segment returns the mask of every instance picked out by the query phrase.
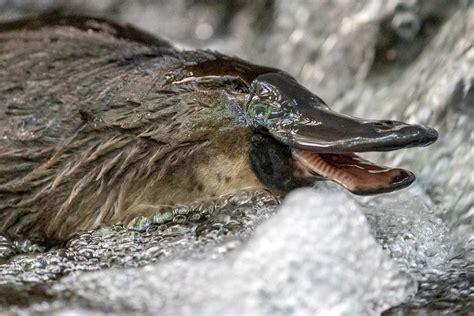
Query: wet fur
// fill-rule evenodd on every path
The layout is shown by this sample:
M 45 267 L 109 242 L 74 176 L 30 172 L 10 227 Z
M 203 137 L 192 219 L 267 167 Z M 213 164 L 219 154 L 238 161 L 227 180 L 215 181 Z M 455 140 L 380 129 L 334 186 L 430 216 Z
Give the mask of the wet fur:
M 205 199 L 247 188 L 259 188 L 263 186 L 253 172 L 249 158 L 251 132 L 230 116 L 222 89 L 203 88 L 194 83 L 182 84 L 170 84 L 169 79 L 197 60 L 213 59 L 212 53 L 201 51 L 179 52 L 160 42 L 149 45 L 113 34 L 104 22 L 99 21 L 96 28 L 88 32 L 81 27 L 64 25 L 43 26 L 30 29 L 19 26 L 0 32 L 0 232 L 15 238 L 61 239 L 76 231 L 95 228 L 102 224 L 125 222 L 138 215 L 149 215 L 155 208 L 147 206 L 187 203 L 200 199 Z

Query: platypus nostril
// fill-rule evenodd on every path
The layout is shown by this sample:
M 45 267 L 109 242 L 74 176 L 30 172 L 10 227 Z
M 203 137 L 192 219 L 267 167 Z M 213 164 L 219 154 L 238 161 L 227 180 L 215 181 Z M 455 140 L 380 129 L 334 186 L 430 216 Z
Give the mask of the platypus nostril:
M 371 124 L 376 128 L 380 130 L 387 130 L 391 129 L 396 125 L 395 122 L 396 121 L 383 120 L 385 121 L 378 121 Z
M 435 130 L 431 128 L 426 127 L 419 125 L 412 125 L 405 127 L 401 130 L 403 131 L 403 136 L 407 138 L 416 139 L 418 145 L 426 146 L 433 143 L 433 142 L 437 140 L 438 136 L 438 132 Z

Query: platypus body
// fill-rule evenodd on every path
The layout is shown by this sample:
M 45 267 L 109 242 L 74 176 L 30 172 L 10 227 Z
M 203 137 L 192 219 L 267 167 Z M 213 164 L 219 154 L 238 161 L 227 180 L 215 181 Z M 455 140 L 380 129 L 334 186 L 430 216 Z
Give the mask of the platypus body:
M 152 215 L 160 206 L 187 204 L 247 190 L 267 190 L 281 195 L 296 187 L 310 184 L 317 180 L 333 180 L 356 194 L 382 193 L 405 187 L 415 180 L 413 174 L 405 170 L 377 166 L 358 157 L 353 152 L 380 151 L 427 145 L 437 140 L 437 132 L 430 128 L 393 121 L 376 121 L 362 120 L 334 112 L 319 98 L 297 83 L 295 79 L 281 70 L 256 65 L 211 51 L 180 51 L 163 41 L 133 28 L 101 19 L 82 17 L 39 17 L 0 25 L 0 232 L 10 237 L 44 240 L 61 240 L 78 231 L 97 228 L 101 225 L 127 223 L 136 217 Z

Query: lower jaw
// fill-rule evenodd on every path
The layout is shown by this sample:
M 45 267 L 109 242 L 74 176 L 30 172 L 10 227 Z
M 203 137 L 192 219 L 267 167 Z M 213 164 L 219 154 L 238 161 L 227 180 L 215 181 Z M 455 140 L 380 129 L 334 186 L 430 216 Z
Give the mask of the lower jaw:
M 405 188 L 415 180 L 414 174 L 406 170 L 398 168 L 391 168 L 374 164 L 360 157 L 353 153 L 342 153 L 338 154 L 318 153 L 292 148 L 291 150 L 294 168 L 296 177 L 314 181 L 321 180 L 329 180 L 337 183 L 353 193 L 359 195 L 367 195 L 385 193 Z

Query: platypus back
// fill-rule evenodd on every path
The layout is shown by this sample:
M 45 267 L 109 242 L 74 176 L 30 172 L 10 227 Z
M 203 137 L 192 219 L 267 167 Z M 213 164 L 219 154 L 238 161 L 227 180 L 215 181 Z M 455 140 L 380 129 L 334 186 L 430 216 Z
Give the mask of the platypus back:
M 433 128 L 391 120 L 367 120 L 335 112 L 321 99 L 284 71 L 251 63 L 209 51 L 178 51 L 165 42 L 128 27 L 98 19 L 73 17 L 62 19 L 41 18 L 4 25 L 0 34 L 0 224 L 0 233 L 17 237 L 61 239 L 76 231 L 97 228 L 100 224 L 127 223 L 138 215 L 153 215 L 169 205 L 204 201 L 248 190 L 267 190 L 282 195 L 295 187 L 310 184 L 317 180 L 330 180 L 359 195 L 384 193 L 405 188 L 415 180 L 414 174 L 404 169 L 379 166 L 358 156 L 355 152 L 384 151 L 432 144 L 439 136 Z
M 103 223 L 121 222 L 134 215 L 134 211 L 146 213 L 143 208 L 160 204 L 187 203 L 200 196 L 204 198 L 223 194 L 235 187 L 260 186 L 244 156 L 248 151 L 245 141 L 249 136 L 249 130 L 239 126 L 227 114 L 221 89 L 201 89 L 192 85 L 166 85 L 170 78 L 182 74 L 184 66 L 212 58 L 212 53 L 202 51 L 178 52 L 165 42 L 128 27 L 96 19 L 74 17 L 60 19 L 42 18 L 17 22 L 0 26 L 0 158 L 0 232 L 15 237 L 60 239 L 75 231 L 94 228 Z M 207 176 L 210 167 L 217 174 L 204 184 L 201 178 Z M 242 144 L 238 146 L 229 145 L 241 138 Z M 230 168 L 230 162 L 242 166 Z M 225 186 L 218 186 L 219 181 L 225 182 Z M 233 131 L 228 134 L 219 130 Z

